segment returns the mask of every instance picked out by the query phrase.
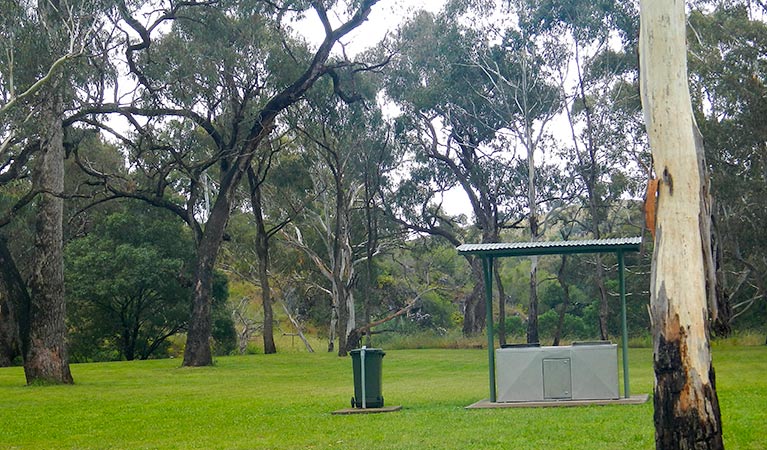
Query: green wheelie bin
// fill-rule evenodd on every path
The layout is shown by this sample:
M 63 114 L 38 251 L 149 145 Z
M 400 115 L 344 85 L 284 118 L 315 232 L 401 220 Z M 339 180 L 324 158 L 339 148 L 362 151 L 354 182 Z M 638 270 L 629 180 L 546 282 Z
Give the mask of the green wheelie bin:
M 382 395 L 382 360 L 385 354 L 382 349 L 362 347 L 351 351 L 352 364 L 354 377 L 354 396 L 351 400 L 352 408 L 380 408 L 384 406 L 384 399 Z

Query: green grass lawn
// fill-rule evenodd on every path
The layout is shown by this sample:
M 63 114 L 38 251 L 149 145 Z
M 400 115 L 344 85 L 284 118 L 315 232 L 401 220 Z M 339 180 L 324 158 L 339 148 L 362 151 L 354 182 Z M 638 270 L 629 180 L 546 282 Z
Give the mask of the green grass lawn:
M 654 447 L 651 401 L 643 405 L 529 409 L 464 410 L 465 406 L 488 396 L 486 350 L 391 350 L 383 360 L 383 392 L 387 405 L 403 405 L 403 410 L 389 414 L 334 416 L 331 411 L 347 407 L 353 390 L 350 359 L 326 354 L 288 353 L 219 358 L 215 367 L 190 369 L 179 368 L 180 360 L 163 360 L 72 365 L 75 386 L 25 387 L 22 368 L 0 369 L 0 448 L 46 449 L 53 448 L 163 448 L 302 449 L 306 448 L 405 449 L 646 449 Z M 714 356 L 726 444 L 729 449 L 767 449 L 767 347 L 716 346 Z M 650 393 L 653 385 L 651 349 L 630 349 L 631 393 Z

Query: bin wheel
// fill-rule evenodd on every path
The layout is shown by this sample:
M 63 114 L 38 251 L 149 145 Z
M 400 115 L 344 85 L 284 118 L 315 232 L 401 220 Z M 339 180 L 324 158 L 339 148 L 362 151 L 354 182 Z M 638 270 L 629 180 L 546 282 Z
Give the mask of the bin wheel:
M 355 401 L 354 397 L 351 397 L 351 407 L 354 408 L 355 406 Z

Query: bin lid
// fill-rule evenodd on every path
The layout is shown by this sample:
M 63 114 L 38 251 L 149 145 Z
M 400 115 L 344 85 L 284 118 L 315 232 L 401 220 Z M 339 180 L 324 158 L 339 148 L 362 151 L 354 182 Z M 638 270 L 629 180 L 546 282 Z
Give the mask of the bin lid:
M 365 350 L 366 354 L 370 353 L 371 354 L 378 354 L 385 355 L 385 353 L 383 349 L 377 348 L 365 348 Z M 355 349 L 350 351 L 351 354 L 356 354 L 356 355 L 360 354 L 362 349 Z

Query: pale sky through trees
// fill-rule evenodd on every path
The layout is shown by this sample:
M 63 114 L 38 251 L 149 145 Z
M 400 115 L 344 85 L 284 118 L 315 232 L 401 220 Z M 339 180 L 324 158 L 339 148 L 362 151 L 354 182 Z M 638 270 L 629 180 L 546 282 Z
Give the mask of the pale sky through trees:
M 374 46 L 383 39 L 387 33 L 393 33 L 405 20 L 413 15 L 416 10 L 427 10 L 433 12 L 440 11 L 446 0 L 429 0 L 425 1 L 403 0 L 382 0 L 374 6 L 366 22 L 342 39 L 341 43 L 346 45 L 347 55 L 352 56 Z M 309 13 L 307 17 L 300 21 L 296 30 L 307 38 L 310 42 L 317 47 L 325 35 L 317 15 Z M 335 25 L 341 22 L 336 18 L 330 17 L 331 21 Z M 335 51 L 341 52 L 340 46 L 336 46 Z

